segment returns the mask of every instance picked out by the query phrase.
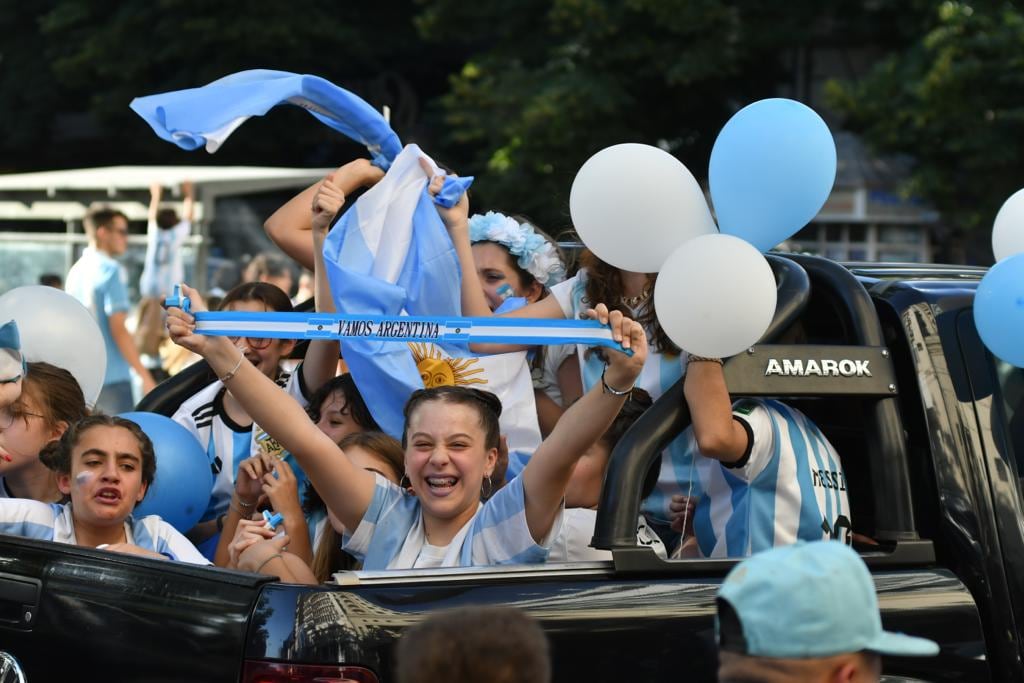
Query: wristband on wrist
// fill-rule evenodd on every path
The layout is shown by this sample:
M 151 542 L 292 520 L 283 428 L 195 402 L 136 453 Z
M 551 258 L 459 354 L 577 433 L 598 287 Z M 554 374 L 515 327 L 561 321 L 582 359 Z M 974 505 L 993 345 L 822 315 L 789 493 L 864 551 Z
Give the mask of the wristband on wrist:
M 602 389 L 604 393 L 620 397 L 624 396 L 628 398 L 631 395 L 632 391 L 635 387 L 635 383 L 625 390 L 619 390 L 612 387 L 606 382 L 605 375 L 607 368 L 606 364 L 601 376 Z
M 723 359 L 718 357 L 709 357 L 693 355 L 688 355 L 688 362 L 711 362 L 716 363 L 720 365 L 724 365 Z

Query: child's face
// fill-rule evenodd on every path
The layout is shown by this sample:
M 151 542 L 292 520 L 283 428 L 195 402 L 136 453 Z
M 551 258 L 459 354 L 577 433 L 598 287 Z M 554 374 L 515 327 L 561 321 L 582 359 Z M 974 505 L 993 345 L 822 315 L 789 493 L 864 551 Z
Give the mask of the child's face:
M 136 504 L 143 499 L 147 486 L 142 480 L 142 456 L 138 441 L 130 431 L 122 427 L 100 425 L 91 428 L 80 435 L 71 455 L 71 473 L 58 476 L 58 486 L 64 495 L 70 495 L 76 520 L 99 526 L 110 526 L 120 524 L 131 514 Z
M 278 373 L 280 360 L 291 352 L 295 341 L 287 340 L 239 337 L 232 339 L 236 346 L 244 351 L 245 357 L 267 377 L 276 378 Z M 233 301 L 225 310 L 233 311 L 262 313 L 271 312 L 262 301 L 255 300 Z
M 60 437 L 63 431 L 61 427 L 50 425 L 41 407 L 29 391 L 23 391 L 21 397 L 9 406 L 0 409 L 0 476 L 10 474 L 38 461 L 39 452 L 50 442 Z
M 497 309 L 504 301 L 498 291 L 505 284 L 511 286 L 513 296 L 526 298 L 530 302 L 537 301 L 542 290 L 538 283 L 534 282 L 534 286 L 525 287 L 521 276 L 514 266 L 510 252 L 502 246 L 492 242 L 478 242 L 472 246 L 474 261 L 483 290 L 491 310 Z
M 364 431 L 353 419 L 348 408 L 347 401 L 344 393 L 340 391 L 335 391 L 324 400 L 320 407 L 320 419 L 316 424 L 322 432 L 329 436 L 334 443 L 338 444 L 342 439 L 351 434 Z
M 485 447 L 486 436 L 478 411 L 468 405 L 454 404 L 435 400 L 423 403 L 411 414 L 407 428 L 406 471 L 413 489 L 421 502 L 424 512 L 440 519 L 451 519 L 474 513 L 480 500 L 483 479 L 492 473 L 497 457 L 497 449 Z

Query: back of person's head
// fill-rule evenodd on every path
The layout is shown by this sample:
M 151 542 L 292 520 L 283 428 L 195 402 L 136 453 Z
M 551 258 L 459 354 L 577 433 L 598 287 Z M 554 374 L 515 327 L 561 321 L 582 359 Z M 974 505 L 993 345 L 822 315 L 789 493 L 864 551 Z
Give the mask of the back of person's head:
M 323 384 L 310 395 L 308 406 L 306 411 L 313 423 L 319 422 L 321 418 L 321 412 L 324 402 L 335 393 L 340 393 L 344 399 L 344 407 L 353 421 L 365 431 L 381 432 L 381 428 L 373 417 L 350 373 L 344 373 L 334 377 Z
M 404 452 L 400 443 L 392 437 L 380 431 L 355 432 L 343 438 L 339 445 L 342 450 L 358 447 L 379 458 L 387 467 L 387 471 L 382 473 L 391 481 L 398 483 L 402 478 L 404 471 Z
M 282 289 L 286 294 L 290 294 L 294 278 L 293 267 L 291 261 L 281 254 L 270 252 L 263 252 L 252 259 L 247 266 L 243 274 L 243 280 L 248 281 L 254 281 L 271 283 Z
M 31 397 L 33 402 L 39 409 L 48 428 L 64 432 L 89 414 L 80 385 L 69 371 L 45 362 L 28 362 L 28 370 L 23 381 L 23 393 Z M 59 447 L 59 441 L 55 440 L 43 447 L 39 456 L 46 465 Z
M 484 449 L 498 448 L 500 435 L 499 419 L 502 411 L 501 400 L 491 392 L 464 386 L 450 385 L 443 385 L 414 391 L 407 402 L 404 409 L 405 426 L 403 430 L 402 443 L 404 449 L 407 445 L 407 433 L 410 420 L 418 408 L 426 403 L 435 401 L 455 405 L 464 405 L 476 411 L 485 434 Z
M 180 221 L 177 212 L 172 208 L 160 208 L 156 215 L 156 223 L 159 228 L 165 230 L 175 227 Z
M 883 630 L 873 580 L 869 571 L 857 553 L 839 541 L 817 541 L 776 548 L 754 555 L 737 565 L 726 577 L 718 593 L 717 634 L 721 653 L 720 681 L 768 681 L 781 680 L 779 671 L 790 672 L 826 669 L 831 665 L 856 676 L 847 680 L 877 680 L 878 654 L 909 656 L 930 656 L 938 653 L 938 646 L 932 641 Z
M 100 206 L 89 209 L 83 219 L 83 225 L 87 236 L 91 239 L 95 239 L 96 231 L 100 228 L 111 228 L 119 218 L 127 222 L 127 216 L 122 211 L 106 206 Z
M 397 682 L 404 683 L 547 683 L 551 680 L 549 647 L 546 637 L 536 621 L 521 611 L 507 607 L 464 607 L 432 615 L 406 632 L 397 644 Z
M 44 273 L 39 276 L 38 281 L 38 285 L 47 286 L 59 289 L 63 289 L 63 283 L 60 275 L 53 273 Z
M 43 463 L 59 474 L 70 475 L 72 471 L 72 453 L 84 434 L 93 428 L 102 426 L 123 428 L 132 434 L 138 443 L 142 461 L 141 468 L 141 480 L 147 487 L 151 485 L 155 477 L 157 463 L 152 441 L 136 422 L 120 417 L 101 414 L 94 414 L 83 418 L 69 427 L 62 436 L 58 446 Z
M 278 287 L 268 283 L 251 281 L 240 284 L 228 291 L 220 301 L 219 310 L 231 310 L 231 305 L 237 302 L 245 302 L 252 301 L 261 302 L 267 311 L 274 312 L 293 312 L 293 306 L 287 295 Z

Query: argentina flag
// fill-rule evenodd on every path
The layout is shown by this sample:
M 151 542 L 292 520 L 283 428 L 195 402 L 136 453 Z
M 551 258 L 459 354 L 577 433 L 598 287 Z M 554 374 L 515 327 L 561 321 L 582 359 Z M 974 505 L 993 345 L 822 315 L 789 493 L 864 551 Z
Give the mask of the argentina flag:
M 319 121 L 367 147 L 376 165 L 385 170 L 401 149 L 400 140 L 380 113 L 359 97 L 322 78 L 281 71 L 258 69 L 235 73 L 200 87 L 135 98 L 129 106 L 146 121 L 158 136 L 186 150 L 193 150 L 203 147 L 210 153 L 215 152 L 236 129 L 252 116 L 261 116 L 277 105 L 288 104 L 302 107 Z
M 324 243 L 324 257 L 337 311 L 347 315 L 461 316 L 461 273 L 456 253 L 427 187 L 428 177 L 418 163 L 424 155 L 417 145 L 409 145 L 394 159 L 385 177 L 366 192 L 339 220 Z M 376 421 L 390 434 L 400 438 L 403 426 L 402 408 L 413 390 L 445 384 L 465 385 L 494 392 L 502 401 L 501 429 L 508 437 L 510 451 L 530 453 L 541 443 L 526 352 L 479 357 L 466 348 L 449 344 L 410 344 L 361 340 L 342 341 L 343 357 Z

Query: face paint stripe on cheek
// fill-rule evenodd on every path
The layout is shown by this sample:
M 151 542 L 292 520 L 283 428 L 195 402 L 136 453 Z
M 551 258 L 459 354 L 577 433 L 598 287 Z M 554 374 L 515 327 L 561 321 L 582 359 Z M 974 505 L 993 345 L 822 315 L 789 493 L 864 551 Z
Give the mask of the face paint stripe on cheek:
M 93 479 L 95 475 L 93 472 L 87 471 L 83 471 L 78 474 L 75 478 L 76 485 L 81 486 L 85 485 Z

